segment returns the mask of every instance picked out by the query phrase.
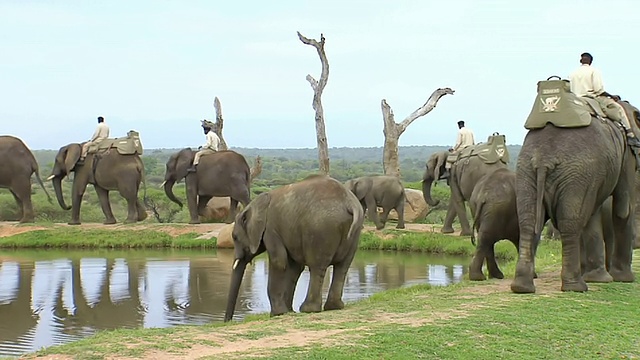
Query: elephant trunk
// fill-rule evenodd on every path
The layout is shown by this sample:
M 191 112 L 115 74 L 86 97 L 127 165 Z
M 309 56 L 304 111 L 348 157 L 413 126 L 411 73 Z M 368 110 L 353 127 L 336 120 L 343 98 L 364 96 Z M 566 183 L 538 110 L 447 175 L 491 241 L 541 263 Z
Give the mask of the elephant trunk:
M 164 182 L 164 190 L 167 197 L 172 201 L 177 204 L 182 208 L 183 207 L 183 203 L 177 198 L 173 192 L 173 187 L 175 183 L 175 181 L 173 180 L 169 180 Z
M 432 191 L 433 178 L 425 177 L 425 178 L 422 182 L 422 190 L 425 201 L 428 205 L 433 207 L 438 205 L 440 201 L 439 200 L 435 200 L 432 198 L 431 189 Z
M 228 296 L 226 312 L 225 313 L 224 322 L 230 321 L 233 317 L 238 296 L 241 284 L 247 264 L 247 261 L 240 259 L 236 259 L 233 264 L 233 268 Z
M 70 210 L 72 206 L 67 206 L 64 200 L 64 196 L 63 196 L 61 183 L 62 179 L 63 178 L 59 176 L 55 176 L 52 180 L 53 180 L 53 185 L 55 192 L 57 200 L 61 208 L 65 210 Z

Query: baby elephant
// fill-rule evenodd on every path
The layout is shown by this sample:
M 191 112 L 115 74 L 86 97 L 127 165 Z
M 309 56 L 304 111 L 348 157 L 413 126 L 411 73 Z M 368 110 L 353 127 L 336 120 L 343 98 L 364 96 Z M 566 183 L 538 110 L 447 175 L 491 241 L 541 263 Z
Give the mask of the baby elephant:
M 475 244 L 474 234 L 477 229 L 477 244 L 475 253 L 469 267 L 469 280 L 486 280 L 482 271 L 482 267 L 485 257 L 490 278 L 504 279 L 504 275 L 499 268 L 495 259 L 494 247 L 495 243 L 503 239 L 510 240 L 518 249 L 519 243 L 519 224 L 517 214 L 515 183 L 515 173 L 505 168 L 496 170 L 482 178 L 475 186 L 469 202 L 474 221 L 471 240 Z
M 344 185 L 354 193 L 362 205 L 364 211 L 368 211 L 368 218 L 375 223 L 377 229 L 379 230 L 384 228 L 389 212 L 394 208 L 398 215 L 398 223 L 396 228 L 401 229 L 405 229 L 404 218 L 405 194 L 404 187 L 398 177 L 392 176 L 365 176 L 349 180 Z M 382 207 L 383 211 L 380 220 L 378 217 L 377 210 L 377 206 Z

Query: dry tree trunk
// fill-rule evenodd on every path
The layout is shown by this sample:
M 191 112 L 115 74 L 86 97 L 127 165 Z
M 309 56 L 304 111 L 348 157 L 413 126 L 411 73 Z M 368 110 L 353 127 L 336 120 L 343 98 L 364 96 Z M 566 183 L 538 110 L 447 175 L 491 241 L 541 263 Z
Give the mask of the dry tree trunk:
M 302 43 L 315 47 L 321 60 L 322 68 L 320 80 L 316 81 L 310 74 L 306 78 L 314 91 L 314 96 L 312 106 L 316 113 L 315 117 L 319 163 L 319 169 L 321 173 L 328 175 L 330 170 L 328 149 L 322 103 L 321 102 L 321 96 L 327 82 L 329 71 L 329 66 L 324 49 L 325 39 L 322 33 L 320 42 L 314 39 L 309 39 L 297 32 L 299 38 Z
M 262 161 L 260 156 L 257 156 L 254 162 L 253 166 L 250 170 L 250 180 L 252 183 L 254 179 L 261 174 L 262 170 Z
M 215 132 L 218 136 L 220 140 L 219 151 L 228 150 L 227 144 L 223 137 L 222 133 L 224 122 L 222 115 L 221 105 L 219 99 L 215 96 L 214 102 L 214 106 L 216 114 L 215 128 Z
M 423 105 L 408 116 L 400 123 L 395 123 L 393 111 L 384 98 L 381 102 L 381 106 L 383 115 L 384 127 L 383 131 L 385 138 L 383 153 L 383 166 L 385 174 L 400 177 L 398 149 L 399 138 L 409 125 L 418 118 L 427 114 L 433 110 L 441 97 L 448 94 L 454 94 L 454 90 L 447 88 L 440 88 L 435 90 Z

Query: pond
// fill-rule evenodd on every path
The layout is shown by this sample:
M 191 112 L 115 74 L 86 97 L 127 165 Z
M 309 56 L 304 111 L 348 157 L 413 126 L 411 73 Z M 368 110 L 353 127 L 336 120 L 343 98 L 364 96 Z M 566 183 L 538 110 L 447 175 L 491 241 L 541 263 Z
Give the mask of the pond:
M 68 342 L 92 335 L 98 330 L 143 327 L 166 327 L 183 324 L 202 324 L 223 320 L 233 259 L 233 250 L 136 250 L 124 251 L 106 250 L 84 251 L 34 250 L 0 251 L 0 356 L 15 356 L 49 346 Z M 343 298 L 345 302 L 356 301 L 383 290 L 419 284 L 446 285 L 459 282 L 466 272 L 469 259 L 456 257 L 442 257 L 423 254 L 359 251 L 348 273 Z M 266 290 L 268 269 L 265 255 L 254 259 L 254 264 L 247 267 L 238 301 L 235 320 L 240 319 L 247 314 L 268 312 L 270 308 Z M 298 310 L 305 297 L 308 283 L 308 270 L 304 270 L 295 292 L 294 309 Z M 330 278 L 331 267 L 325 279 L 324 294 L 326 299 Z

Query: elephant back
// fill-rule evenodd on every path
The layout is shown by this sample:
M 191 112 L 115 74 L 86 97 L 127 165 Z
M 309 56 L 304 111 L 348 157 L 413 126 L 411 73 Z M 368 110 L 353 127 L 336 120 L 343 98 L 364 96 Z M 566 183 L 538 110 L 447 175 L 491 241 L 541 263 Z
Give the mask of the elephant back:
M 97 144 L 97 146 L 89 148 L 89 153 L 106 151 L 114 147 L 118 153 L 122 155 L 143 155 L 143 147 L 141 142 L 139 133 L 133 130 L 129 130 L 126 137 L 116 138 L 108 138 Z
M 483 143 L 479 143 L 465 148 L 458 152 L 455 152 L 448 156 L 447 161 L 453 163 L 457 162 L 459 160 L 469 158 L 473 156 L 477 156 L 486 164 L 494 164 L 499 161 L 505 164 L 509 164 L 509 153 L 507 148 L 505 135 L 496 132 L 489 136 L 487 142 Z
M 592 99 L 575 95 L 570 90 L 570 82 L 567 80 L 548 80 L 537 82 L 537 94 L 531 111 L 525 123 L 524 127 L 529 130 L 544 128 L 549 122 L 557 127 L 564 128 L 586 127 L 591 124 L 592 117 L 596 116 L 605 117 L 605 116 L 597 102 Z

